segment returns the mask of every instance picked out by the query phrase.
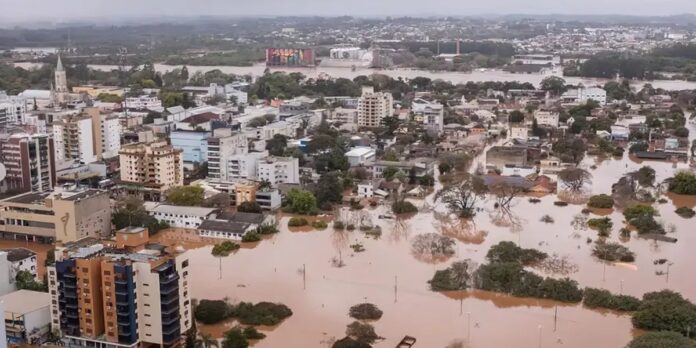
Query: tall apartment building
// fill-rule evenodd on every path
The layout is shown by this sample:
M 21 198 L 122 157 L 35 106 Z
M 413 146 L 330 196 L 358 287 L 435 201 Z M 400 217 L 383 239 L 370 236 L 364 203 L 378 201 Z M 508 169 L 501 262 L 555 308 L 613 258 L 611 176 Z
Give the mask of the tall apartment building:
M 56 264 L 48 267 L 48 283 L 51 296 L 51 330 L 65 337 L 74 346 L 112 348 L 143 347 L 148 346 L 173 347 L 181 345 L 182 335 L 192 327 L 192 310 L 188 282 L 188 258 L 186 253 L 167 253 L 161 248 L 148 249 L 148 231 L 142 228 L 127 228 L 117 232 L 115 245 L 104 245 L 95 240 L 82 240 L 56 249 Z
M 257 167 L 257 179 L 263 181 L 269 181 L 274 188 L 278 184 L 299 184 L 299 160 L 294 157 L 268 157 L 258 162 Z
M 375 92 L 373 87 L 365 86 L 362 89 L 362 95 L 359 100 L 358 105 L 358 125 L 364 127 L 380 127 L 383 118 L 392 116 L 394 112 L 393 105 L 393 96 L 389 93 L 379 92 Z
M 31 135 L 23 133 L 15 134 L 0 134 L 0 162 L 6 167 L 6 176 L 3 182 L 3 189 L 12 192 L 43 192 L 52 190 L 56 182 L 55 153 L 54 144 L 52 136 L 44 134 Z
M 8 239 L 23 239 L 44 242 L 62 241 L 67 242 L 73 241 L 88 237 L 100 238 L 109 235 L 111 231 L 111 210 L 108 192 L 104 191 L 90 189 L 82 190 L 63 191 L 54 193 L 27 193 L 5 199 L 0 202 L 0 237 Z
M 428 131 L 432 133 L 441 134 L 444 129 L 444 108 L 442 104 L 436 103 L 430 103 L 426 105 L 421 105 L 417 111 L 415 107 L 413 110 L 415 115 L 415 118 L 420 120 Z
M 19 123 L 23 122 L 27 112 L 26 102 L 23 98 L 15 96 L 8 96 L 5 91 L 0 91 L 0 125 L 7 125 Z
M 56 150 L 56 158 L 57 162 L 76 161 L 86 164 L 97 161 L 97 153 L 95 150 L 95 129 L 92 124 L 92 116 L 85 114 L 68 115 L 59 120 L 53 122 L 53 134 Z
M 102 114 L 98 108 L 85 108 L 84 112 L 90 116 L 92 128 L 92 143 L 95 155 L 99 158 L 107 157 L 108 158 L 116 156 L 121 144 L 121 126 L 120 121 L 117 115 L 106 114 Z
M 162 193 L 171 188 L 178 186 L 183 186 L 183 158 L 181 149 L 177 149 L 170 145 L 165 140 L 160 140 L 150 143 L 139 143 L 124 145 L 119 152 L 119 156 L 121 173 L 121 180 L 125 182 L 139 184 Z
M 232 156 L 239 154 L 246 154 L 248 151 L 248 142 L 246 136 L 241 133 L 233 133 L 231 129 L 217 129 L 213 131 L 213 136 L 208 138 L 207 150 L 208 166 L 208 177 L 214 179 L 227 180 L 229 174 L 228 167 L 228 163 Z

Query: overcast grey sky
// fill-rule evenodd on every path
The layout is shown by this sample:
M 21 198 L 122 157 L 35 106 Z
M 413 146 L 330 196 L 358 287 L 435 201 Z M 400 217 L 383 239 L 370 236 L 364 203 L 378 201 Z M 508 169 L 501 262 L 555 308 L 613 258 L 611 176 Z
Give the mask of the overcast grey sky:
M 0 0 L 0 19 L 13 22 L 39 20 L 65 21 L 81 19 L 168 16 L 190 16 L 207 15 L 230 16 L 265 15 L 342 15 L 365 16 L 410 15 L 463 15 L 520 13 L 525 14 L 607 14 L 646 15 L 664 15 L 688 13 L 696 13 L 696 0 L 491 0 L 294 0 Z

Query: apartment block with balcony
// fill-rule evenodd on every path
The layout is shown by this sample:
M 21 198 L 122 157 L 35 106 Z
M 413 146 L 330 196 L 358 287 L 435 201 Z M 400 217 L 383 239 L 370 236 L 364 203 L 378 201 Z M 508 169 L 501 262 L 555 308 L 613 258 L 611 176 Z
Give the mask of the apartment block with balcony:
M 274 187 L 280 184 L 299 184 L 299 159 L 292 157 L 268 157 L 258 162 L 257 169 L 257 178 L 261 181 L 268 181 Z
M 42 192 L 51 191 L 55 185 L 56 181 L 55 150 L 52 135 L 31 135 L 24 133 L 6 134 L 0 134 L 0 162 L 6 167 L 6 175 L 2 189 L 8 191 L 20 193 L 25 192 Z
M 84 114 L 78 115 L 68 115 L 57 121 L 53 122 L 53 136 L 55 144 L 55 154 L 56 160 L 60 162 L 75 161 L 86 164 L 91 163 L 97 160 L 97 153 L 95 150 L 95 130 L 92 123 L 92 116 Z
M 149 143 L 136 143 L 123 146 L 119 152 L 119 156 L 121 173 L 121 180 L 126 184 L 133 184 L 153 193 L 158 197 L 171 188 L 183 185 L 183 158 L 181 149 L 177 149 L 170 145 L 166 141 L 161 140 Z
M 87 239 L 57 247 L 55 264 L 48 267 L 49 293 L 53 296 L 51 325 L 53 330 L 63 336 L 71 346 L 113 348 L 130 348 L 156 345 L 162 347 L 174 347 L 182 344 L 182 336 L 192 325 L 192 311 L 188 283 L 188 258 L 186 253 L 167 252 L 161 247 L 148 245 L 148 230 L 141 228 L 127 228 L 117 232 L 116 244 L 101 244 L 97 239 Z
M 373 87 L 366 86 L 362 88 L 362 95 L 359 100 L 358 105 L 358 125 L 362 127 L 380 127 L 383 118 L 392 116 L 394 114 L 393 101 L 393 96 L 389 93 L 379 92 L 375 92 Z

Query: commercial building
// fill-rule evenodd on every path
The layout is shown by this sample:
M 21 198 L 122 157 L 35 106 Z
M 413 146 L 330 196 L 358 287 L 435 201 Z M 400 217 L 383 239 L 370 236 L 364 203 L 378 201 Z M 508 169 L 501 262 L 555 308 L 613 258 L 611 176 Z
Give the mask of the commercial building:
M 535 118 L 539 126 L 547 126 L 557 128 L 559 125 L 559 113 L 548 111 L 536 111 L 534 114 L 534 118 Z
M 364 127 L 380 127 L 383 118 L 392 116 L 394 112 L 393 105 L 393 98 L 390 93 L 380 92 L 375 92 L 373 87 L 365 86 L 362 89 L 362 95 L 359 100 L 358 105 L 358 125 Z
M 257 165 L 257 179 L 260 181 L 267 181 L 274 187 L 280 184 L 299 184 L 299 162 L 298 158 L 292 157 L 267 157 L 259 161 Z
M 331 120 L 335 122 L 338 122 L 346 124 L 358 124 L 358 109 L 351 109 L 339 107 L 333 110 L 330 114 Z
M 345 153 L 346 158 L 352 167 L 364 165 L 368 162 L 374 160 L 376 156 L 376 151 L 369 147 L 356 147 Z
M 593 100 L 597 102 L 601 105 L 605 105 L 607 101 L 607 94 L 605 90 L 601 88 L 595 87 L 589 88 L 582 88 L 566 91 L 561 97 L 561 101 L 564 103 L 585 103 L 590 100 Z
M 200 226 L 203 221 L 216 216 L 217 209 L 193 206 L 178 206 L 163 204 L 152 202 L 145 202 L 145 208 L 149 215 L 161 222 L 166 222 L 169 226 L 177 228 L 196 228 Z
M 0 134 L 0 162 L 5 166 L 6 176 L 2 184 L 5 191 L 20 192 L 40 192 L 51 191 L 55 185 L 56 181 L 55 152 L 53 137 L 44 134 L 36 135 L 31 135 L 24 133 L 16 134 Z
M 204 237 L 228 239 L 237 240 L 241 240 L 244 235 L 255 230 L 262 225 L 270 225 L 275 223 L 275 216 L 268 214 L 246 213 L 235 212 L 237 213 L 224 213 L 214 218 L 204 221 L 198 228 L 198 234 Z
M 269 187 L 260 188 L 257 182 L 243 180 L 234 182 L 214 181 L 208 182 L 208 185 L 215 190 L 229 194 L 230 198 L 230 205 L 237 206 L 245 202 L 256 202 L 265 210 L 275 210 L 281 207 L 282 199 L 280 191 L 276 188 L 267 188 Z
M 111 212 L 108 192 L 99 190 L 90 189 L 86 190 L 79 190 L 63 191 L 52 194 L 48 193 L 27 193 L 5 199 L 0 202 L 0 236 L 5 239 L 18 239 L 45 242 L 60 241 L 72 241 L 87 237 L 95 237 L 99 238 L 109 234 L 111 230 Z
M 157 109 L 162 109 L 162 102 L 158 97 L 146 96 L 133 97 L 129 97 L 124 99 L 123 104 L 124 109 L 144 110 Z
M 20 290 L 1 296 L 0 301 L 4 307 L 2 311 L 4 320 L 3 326 L 7 337 L 7 342 L 14 344 L 39 344 L 41 339 L 49 334 L 51 321 L 50 306 L 51 297 L 48 293 L 28 290 Z
M 268 156 L 268 152 L 251 152 L 253 153 L 248 153 L 232 155 L 225 159 L 226 167 L 224 171 L 226 175 L 219 178 L 226 181 L 232 181 L 241 179 L 256 180 L 258 172 L 258 167 L 261 161 Z
M 183 157 L 184 164 L 192 167 L 196 164 L 208 161 L 208 140 L 209 134 L 208 132 L 186 131 L 175 131 L 170 133 L 171 145 L 175 148 L 183 150 Z
M 147 244 L 149 239 L 147 230 L 142 228 L 127 228 L 117 232 L 115 245 L 104 245 L 95 240 L 82 240 L 56 249 L 56 264 L 48 267 L 48 283 L 51 296 L 51 329 L 65 337 L 71 346 L 118 348 L 156 345 L 162 347 L 173 347 L 181 344 L 182 334 L 192 326 L 192 313 L 188 269 L 189 261 L 186 253 L 168 253 L 163 246 Z
M 171 188 L 178 186 L 183 186 L 183 158 L 181 149 L 177 149 L 170 145 L 166 141 L 160 140 L 149 143 L 139 143 L 124 145 L 119 152 L 119 157 L 121 172 L 121 180 L 126 183 L 136 184 L 152 190 L 160 194 Z

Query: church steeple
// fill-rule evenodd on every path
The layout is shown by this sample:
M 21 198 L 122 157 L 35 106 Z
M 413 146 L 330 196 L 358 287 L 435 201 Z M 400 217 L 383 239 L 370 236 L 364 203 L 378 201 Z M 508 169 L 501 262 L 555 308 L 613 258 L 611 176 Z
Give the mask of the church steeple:
M 57 62 L 56 71 L 64 71 L 64 68 L 62 62 L 61 57 L 62 56 L 58 55 Z
M 69 92 L 68 88 L 67 77 L 60 55 L 58 55 L 57 60 L 56 69 L 54 73 L 54 86 L 53 84 L 55 98 L 53 98 L 56 103 L 56 105 L 64 103 L 67 101 Z

